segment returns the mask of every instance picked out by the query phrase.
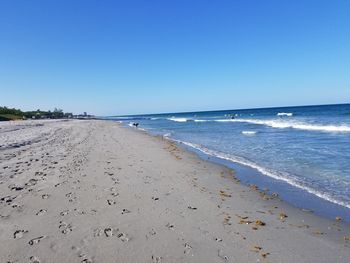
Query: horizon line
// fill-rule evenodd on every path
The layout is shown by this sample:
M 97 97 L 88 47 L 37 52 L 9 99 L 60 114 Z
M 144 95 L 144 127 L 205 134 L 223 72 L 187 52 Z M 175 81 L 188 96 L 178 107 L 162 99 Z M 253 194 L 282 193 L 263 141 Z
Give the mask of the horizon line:
M 214 112 L 227 111 L 248 110 L 268 109 L 285 108 L 309 107 L 325 106 L 329 106 L 344 105 L 350 104 L 350 102 L 343 102 L 345 103 L 319 104 L 303 105 L 283 106 L 279 106 L 259 107 L 247 108 L 227 109 L 214 110 L 194 111 L 190 111 L 170 112 L 156 113 L 136 114 L 119 115 L 101 116 L 96 116 L 99 117 L 119 117 L 140 116 L 146 116 L 157 115 L 176 114 L 197 113 Z

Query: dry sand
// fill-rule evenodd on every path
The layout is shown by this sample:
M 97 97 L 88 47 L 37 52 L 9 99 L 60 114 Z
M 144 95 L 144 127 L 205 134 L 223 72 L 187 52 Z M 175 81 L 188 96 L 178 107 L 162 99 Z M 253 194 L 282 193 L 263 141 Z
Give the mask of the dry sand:
M 277 198 L 267 196 L 257 188 L 240 185 L 229 169 L 205 162 L 168 141 L 137 131 L 120 127 L 116 122 L 100 121 L 23 121 L 0 123 L 0 262 L 350 262 L 349 225 L 319 217 L 290 206 Z

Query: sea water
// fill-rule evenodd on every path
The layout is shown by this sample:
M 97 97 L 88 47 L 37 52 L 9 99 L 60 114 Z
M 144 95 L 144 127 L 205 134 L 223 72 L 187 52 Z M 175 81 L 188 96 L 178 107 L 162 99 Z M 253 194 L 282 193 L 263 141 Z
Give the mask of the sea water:
M 278 192 L 284 199 L 299 207 L 313 209 L 322 214 L 330 216 L 341 215 L 348 221 L 350 220 L 350 104 L 334 105 L 290 107 L 234 110 L 143 115 L 110 117 L 125 123 L 138 122 L 140 127 L 153 134 L 162 135 L 183 145 L 197 152 L 203 157 L 207 156 L 216 161 L 246 172 L 236 173 L 240 179 L 247 183 L 254 183 Z

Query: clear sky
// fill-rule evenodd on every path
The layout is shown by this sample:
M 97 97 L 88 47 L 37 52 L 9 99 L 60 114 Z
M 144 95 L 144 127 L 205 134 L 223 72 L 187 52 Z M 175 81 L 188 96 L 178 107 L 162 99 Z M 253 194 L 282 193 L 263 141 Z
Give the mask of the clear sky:
M 60 0 L 1 0 L 0 5 L 0 104 L 25 110 L 38 109 L 46 110 L 58 107 L 77 113 L 85 111 L 98 115 L 109 115 L 244 108 L 274 106 L 339 103 L 350 102 L 350 1 L 324 0 L 235 0 L 226 1 L 216 0 L 209 1 L 199 0 L 122 1 Z

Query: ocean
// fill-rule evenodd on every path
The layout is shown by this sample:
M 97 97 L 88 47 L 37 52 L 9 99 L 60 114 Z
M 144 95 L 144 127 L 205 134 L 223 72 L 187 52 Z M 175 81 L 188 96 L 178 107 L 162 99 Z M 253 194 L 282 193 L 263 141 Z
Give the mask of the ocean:
M 143 115 L 107 117 L 112 120 L 121 121 L 126 125 L 137 121 L 140 128 L 154 135 L 161 135 L 180 144 L 188 149 L 197 153 L 203 158 L 223 164 L 236 170 L 236 175 L 243 183 L 250 184 L 254 183 L 261 188 L 268 188 L 270 192 L 277 192 L 281 198 L 299 208 L 310 209 L 319 214 L 329 217 L 342 216 L 346 221 L 350 221 L 350 104 L 335 105 L 307 106 L 233 110 Z

